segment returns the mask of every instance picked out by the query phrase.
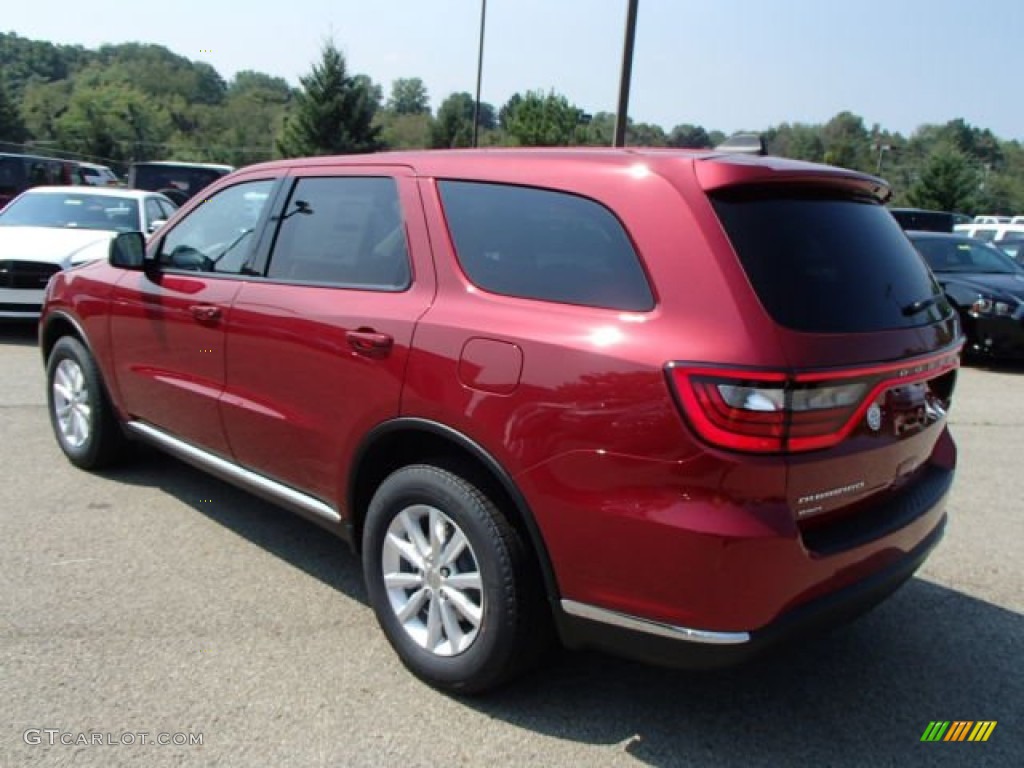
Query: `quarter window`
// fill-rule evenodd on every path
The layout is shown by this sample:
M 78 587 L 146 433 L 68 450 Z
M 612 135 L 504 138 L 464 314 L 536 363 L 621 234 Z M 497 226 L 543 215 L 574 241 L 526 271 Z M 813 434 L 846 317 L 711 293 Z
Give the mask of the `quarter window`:
M 162 243 L 159 259 L 161 265 L 174 269 L 234 274 L 241 273 L 252 252 L 259 222 L 267 203 L 274 182 L 270 179 L 241 183 L 220 191 L 193 210 L 168 233 Z
M 654 308 L 654 299 L 634 248 L 618 220 L 606 207 L 586 198 L 556 191 L 500 184 L 441 180 L 438 184 L 451 234 L 462 270 L 473 283 L 488 291 L 509 296 L 628 311 L 646 311 Z
M 318 283 L 381 290 L 401 290 L 409 285 L 410 273 L 406 235 L 395 181 L 390 178 L 366 177 L 301 178 L 296 184 L 283 213 L 271 256 L 267 277 L 283 281 Z

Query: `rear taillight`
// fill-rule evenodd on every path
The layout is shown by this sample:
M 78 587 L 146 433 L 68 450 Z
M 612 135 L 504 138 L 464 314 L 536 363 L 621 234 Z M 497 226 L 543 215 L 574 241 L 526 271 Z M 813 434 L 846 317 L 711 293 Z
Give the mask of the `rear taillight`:
M 958 353 L 954 351 L 929 359 L 869 368 L 794 373 L 674 363 L 667 365 L 668 377 L 686 417 L 700 437 L 714 445 L 732 450 L 761 453 L 799 452 L 827 448 L 840 442 L 852 431 L 868 409 L 887 389 L 939 376 L 959 365 Z

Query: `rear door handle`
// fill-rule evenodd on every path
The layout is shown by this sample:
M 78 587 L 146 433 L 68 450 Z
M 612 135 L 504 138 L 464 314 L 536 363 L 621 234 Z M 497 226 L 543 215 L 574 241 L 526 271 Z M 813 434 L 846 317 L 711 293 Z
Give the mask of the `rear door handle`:
M 199 321 L 208 323 L 220 319 L 222 312 L 219 306 L 208 305 L 191 305 L 189 309 L 194 318 Z
M 346 338 L 350 346 L 358 353 L 370 356 L 383 356 L 387 354 L 393 345 L 393 337 L 387 334 L 377 332 L 372 329 L 362 328 L 346 331 Z

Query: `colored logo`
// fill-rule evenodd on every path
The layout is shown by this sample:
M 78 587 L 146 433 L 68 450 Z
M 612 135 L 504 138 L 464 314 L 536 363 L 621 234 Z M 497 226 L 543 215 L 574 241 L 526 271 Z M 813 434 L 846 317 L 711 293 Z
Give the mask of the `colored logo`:
M 973 741 L 988 741 L 998 721 L 930 721 L 919 741 L 925 742 L 946 741 L 952 742 Z
M 880 407 L 876 404 L 872 404 L 868 409 L 866 413 L 866 419 L 868 425 L 872 431 L 879 431 L 882 424 L 882 413 Z

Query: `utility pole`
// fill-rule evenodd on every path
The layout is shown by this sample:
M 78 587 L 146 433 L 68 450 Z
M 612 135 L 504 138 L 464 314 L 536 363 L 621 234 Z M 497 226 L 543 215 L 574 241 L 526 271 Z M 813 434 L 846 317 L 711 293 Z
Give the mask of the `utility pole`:
M 620 81 L 619 96 L 613 142 L 614 147 L 625 147 L 625 136 L 628 117 L 628 108 L 631 74 L 638 4 L 638 0 L 628 0 L 628 5 Z
M 481 10 L 480 21 L 476 91 L 474 106 L 473 123 L 472 146 L 477 148 L 478 144 L 478 135 L 480 104 L 484 42 L 486 7 L 486 0 L 481 0 Z

